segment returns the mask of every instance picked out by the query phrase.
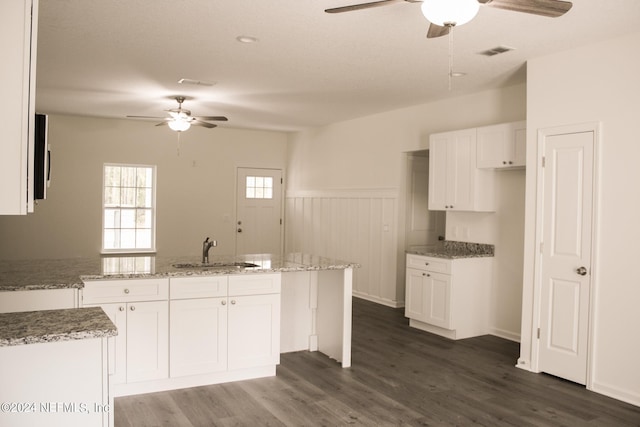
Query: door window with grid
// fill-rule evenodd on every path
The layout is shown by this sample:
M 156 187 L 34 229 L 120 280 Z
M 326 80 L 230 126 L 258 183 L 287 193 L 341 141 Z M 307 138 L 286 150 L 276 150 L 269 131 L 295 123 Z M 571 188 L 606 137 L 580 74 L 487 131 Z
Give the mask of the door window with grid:
M 103 214 L 103 252 L 142 252 L 155 250 L 155 166 L 111 164 L 104 164 Z

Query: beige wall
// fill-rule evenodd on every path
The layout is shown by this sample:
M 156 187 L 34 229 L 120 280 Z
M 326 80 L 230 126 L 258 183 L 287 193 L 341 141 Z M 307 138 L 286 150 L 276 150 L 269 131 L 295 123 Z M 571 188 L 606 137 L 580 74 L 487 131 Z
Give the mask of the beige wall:
M 637 215 L 640 210 L 640 192 L 637 188 L 640 178 L 640 169 L 637 165 L 640 154 L 640 104 L 638 100 L 640 93 L 640 56 L 638 52 L 640 32 L 628 36 L 532 60 L 528 64 L 527 119 L 528 123 L 527 184 L 525 247 L 525 282 L 523 308 L 522 352 L 520 362 L 527 368 L 536 369 L 536 341 L 532 332 L 537 326 L 537 315 L 534 311 L 534 294 L 539 288 L 534 282 L 534 260 L 535 242 L 537 130 L 556 126 L 595 122 L 601 123 L 598 191 L 600 195 L 596 240 L 596 259 L 592 266 L 593 275 L 592 339 L 589 344 L 593 349 L 590 359 L 588 382 L 593 390 L 640 405 L 640 370 L 637 365 L 640 354 L 640 339 L 638 339 L 640 288 L 635 268 L 640 257 L 640 222 Z
M 406 152 L 427 149 L 429 135 L 433 133 L 521 120 L 526 116 L 526 85 L 518 85 L 500 90 L 491 90 L 374 115 L 294 134 L 289 149 L 289 178 L 287 187 L 289 198 L 288 240 L 299 247 L 337 248 L 364 266 L 355 272 L 355 289 L 368 298 L 390 305 L 401 305 L 404 301 L 404 244 Z M 524 171 L 501 173 L 497 186 L 502 190 L 501 211 L 495 214 L 469 214 L 462 217 L 447 215 L 447 225 L 462 221 L 469 229 L 469 241 L 496 243 L 496 293 L 494 297 L 494 333 L 517 340 L 520 334 L 524 191 Z M 307 215 L 328 200 L 337 213 L 328 219 L 332 226 L 346 231 L 335 236 L 304 226 L 310 223 L 309 216 L 297 219 L 296 215 Z M 344 243 L 355 239 L 367 241 L 374 250 L 364 253 Z M 354 212 L 363 219 L 349 223 L 340 212 Z M 499 230 L 498 221 L 519 232 L 512 233 Z M 366 221 L 364 230 L 354 230 Z M 312 208 L 304 209 L 305 204 Z
M 0 217 L 0 259 L 84 257 L 99 253 L 101 245 L 101 227 L 102 167 L 105 162 L 157 165 L 157 250 L 164 255 L 198 255 L 202 240 L 207 236 L 215 237 L 220 245 L 212 251 L 231 255 L 235 250 L 235 175 L 237 166 L 280 168 L 284 170 L 286 163 L 287 134 L 276 132 L 240 130 L 219 127 L 215 129 L 194 128 L 182 134 L 180 155 L 177 154 L 178 134 L 165 127 L 155 127 L 153 122 L 65 116 L 50 116 L 49 140 L 52 147 L 52 183 L 47 200 L 40 202 L 33 214 L 21 217 Z

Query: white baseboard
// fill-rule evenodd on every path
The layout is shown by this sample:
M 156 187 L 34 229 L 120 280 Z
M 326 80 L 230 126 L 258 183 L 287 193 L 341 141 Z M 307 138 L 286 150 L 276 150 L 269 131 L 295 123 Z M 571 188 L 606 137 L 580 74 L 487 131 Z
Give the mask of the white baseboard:
M 404 307 L 404 302 L 394 301 L 361 293 L 357 292 L 358 291 L 353 291 L 352 296 L 358 298 L 373 302 L 390 307 L 395 308 L 399 308 Z
M 496 328 L 491 328 L 489 332 L 492 335 L 512 341 L 520 343 L 521 339 L 521 337 L 520 333 L 504 330 Z
M 617 387 L 601 383 L 594 381 L 591 386 L 590 390 L 597 393 L 602 394 L 615 399 L 640 407 L 640 394 L 636 391 L 625 390 Z

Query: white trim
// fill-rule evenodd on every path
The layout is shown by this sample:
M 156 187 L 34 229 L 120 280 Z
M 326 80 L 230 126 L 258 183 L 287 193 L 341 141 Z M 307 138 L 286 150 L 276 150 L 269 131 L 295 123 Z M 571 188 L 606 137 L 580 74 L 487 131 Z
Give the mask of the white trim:
M 287 191 L 285 197 L 288 198 L 391 198 L 395 199 L 398 198 L 398 188 L 361 188 L 359 189 L 338 189 L 316 190 L 297 190 Z
M 609 397 L 631 404 L 636 406 L 640 406 L 640 394 L 631 391 L 607 384 L 594 381 L 591 385 L 590 390 Z
M 395 301 L 384 298 L 382 298 L 363 293 L 357 291 L 353 291 L 353 297 L 365 300 L 383 305 L 388 307 L 395 308 L 403 308 L 405 305 L 404 301 Z
M 521 340 L 521 336 L 519 332 L 514 332 L 496 328 L 490 328 L 489 333 L 491 335 L 508 340 L 519 343 Z

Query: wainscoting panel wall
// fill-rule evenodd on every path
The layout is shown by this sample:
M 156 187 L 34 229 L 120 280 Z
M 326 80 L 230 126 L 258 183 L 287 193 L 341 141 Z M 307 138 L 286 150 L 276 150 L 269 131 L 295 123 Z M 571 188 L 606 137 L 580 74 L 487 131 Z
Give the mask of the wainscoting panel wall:
M 362 267 L 354 270 L 354 295 L 366 299 L 394 307 L 402 306 L 404 302 L 398 300 L 404 293 L 396 282 L 398 194 L 396 190 L 379 189 L 359 190 L 305 191 L 287 192 L 285 203 L 285 252 L 305 252 L 359 263 Z

